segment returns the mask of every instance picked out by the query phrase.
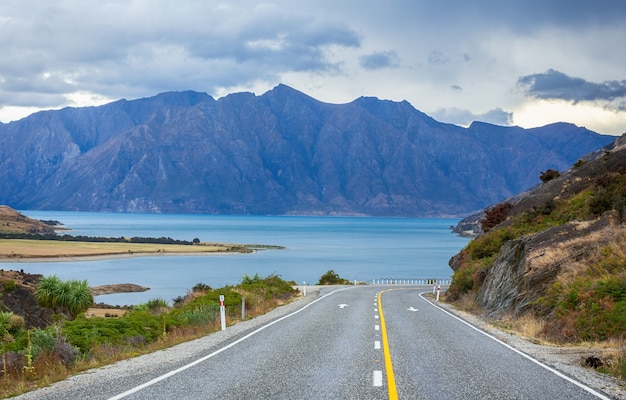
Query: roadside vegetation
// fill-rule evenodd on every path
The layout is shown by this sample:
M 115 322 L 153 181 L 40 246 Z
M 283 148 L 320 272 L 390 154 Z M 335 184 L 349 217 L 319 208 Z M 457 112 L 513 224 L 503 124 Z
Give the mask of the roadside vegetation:
M 219 299 L 220 295 L 224 296 L 227 326 L 241 322 L 242 298 L 245 303 L 245 319 L 253 318 L 291 301 L 298 295 L 294 282 L 288 282 L 275 275 L 261 277 L 257 274 L 252 277 L 245 275 L 239 285 L 213 289 L 204 283 L 198 283 L 185 295 L 174 299 L 171 307 L 165 299 L 155 299 L 133 307 L 120 316 L 92 317 L 85 316 L 85 311 L 93 302 L 86 281 L 62 281 L 54 276 L 41 278 L 35 294 L 38 304 L 54 310 L 53 324 L 42 329 L 27 329 L 23 317 L 10 312 L 0 312 L 0 336 L 2 344 L 2 358 L 0 364 L 0 396 L 4 398 L 53 383 L 81 371 L 168 347 L 206 335 L 221 328 Z M 11 290 L 9 282 L 4 282 L 5 290 Z
M 318 285 L 343 285 L 350 284 L 350 281 L 344 278 L 340 277 L 338 273 L 331 269 L 322 275 L 319 280 Z
M 547 343 L 586 345 L 591 343 L 612 349 L 598 369 L 626 380 L 626 226 L 626 167 L 621 167 L 618 172 L 612 171 L 594 176 L 583 190 L 567 193 L 565 188 L 557 195 L 542 204 L 511 214 L 512 204 L 502 203 L 485 210 L 485 217 L 482 222 L 483 233 L 465 247 L 460 254 L 460 265 L 455 274 L 446 298 L 465 308 L 477 310 L 479 306 L 473 302 L 506 241 L 545 232 L 549 229 L 571 223 L 578 224 L 591 223 L 602 218 L 607 221 L 607 227 L 598 238 L 589 237 L 574 245 L 579 248 L 563 250 L 556 246 L 547 250 L 542 256 L 554 265 L 566 265 L 565 272 L 559 273 L 549 284 L 545 291 L 517 321 L 509 321 L 519 331 L 533 325 L 532 338 Z M 548 171 L 540 178 L 545 182 L 560 177 L 555 171 Z M 585 258 L 575 256 L 582 253 L 581 247 L 585 245 Z M 581 167 L 585 162 L 579 161 L 573 169 Z

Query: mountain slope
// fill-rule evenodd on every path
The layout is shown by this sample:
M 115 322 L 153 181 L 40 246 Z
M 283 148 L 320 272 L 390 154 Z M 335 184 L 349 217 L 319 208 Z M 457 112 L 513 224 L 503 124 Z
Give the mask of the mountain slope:
M 184 213 L 287 214 L 335 214 L 413 216 L 459 215 L 469 213 L 537 184 L 540 172 L 547 169 L 564 169 L 580 157 L 614 140 L 569 124 L 556 124 L 529 130 L 475 123 L 467 129 L 437 122 L 405 102 L 394 102 L 362 97 L 347 104 L 325 104 L 282 84 L 264 94 L 236 93 L 217 100 L 201 92 L 174 92 L 132 101 L 122 100 L 99 107 L 73 108 L 38 113 L 20 121 L 0 126 L 0 201 L 18 209 L 41 209 Z

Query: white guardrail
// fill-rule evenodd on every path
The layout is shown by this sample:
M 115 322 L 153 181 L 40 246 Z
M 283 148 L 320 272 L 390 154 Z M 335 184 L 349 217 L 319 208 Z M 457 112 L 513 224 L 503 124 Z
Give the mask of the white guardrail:
M 426 279 L 408 278 L 380 278 L 378 279 L 373 279 L 371 284 L 376 285 L 450 285 L 452 279 L 448 278 L 443 279 L 435 278 Z

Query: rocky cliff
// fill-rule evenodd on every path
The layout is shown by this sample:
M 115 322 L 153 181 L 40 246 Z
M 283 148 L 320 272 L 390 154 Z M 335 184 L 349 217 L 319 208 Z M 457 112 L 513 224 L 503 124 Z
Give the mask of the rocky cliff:
M 72 108 L 38 113 L 19 121 L 0 125 L 0 202 L 18 209 L 38 209 L 180 213 L 293 214 L 420 216 L 463 215 L 484 207 L 538 184 L 541 170 L 567 168 L 580 157 L 609 143 L 614 139 L 566 123 L 531 129 L 475 123 L 468 128 L 439 123 L 406 103 L 362 97 L 347 104 L 326 104 L 282 84 L 265 94 L 238 93 L 216 100 L 204 93 L 190 92 L 164 93 L 151 98 L 130 101 L 122 100 L 100 107 Z

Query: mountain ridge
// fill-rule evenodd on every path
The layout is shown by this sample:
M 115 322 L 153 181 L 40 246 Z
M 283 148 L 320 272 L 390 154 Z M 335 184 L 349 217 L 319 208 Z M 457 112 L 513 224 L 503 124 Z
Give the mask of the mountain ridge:
M 362 96 L 346 104 L 324 103 L 283 84 L 259 96 L 247 92 L 230 94 L 216 100 L 208 94 L 191 91 L 161 93 L 153 97 L 134 100 L 120 100 L 98 107 L 72 108 L 40 112 L 18 121 L 0 126 L 0 202 L 18 209 L 40 209 L 180 213 L 282 214 L 402 216 L 463 216 L 537 184 L 541 169 L 564 169 L 588 152 L 601 148 L 615 139 L 567 123 L 531 129 L 476 123 L 467 128 L 440 123 L 407 103 Z

